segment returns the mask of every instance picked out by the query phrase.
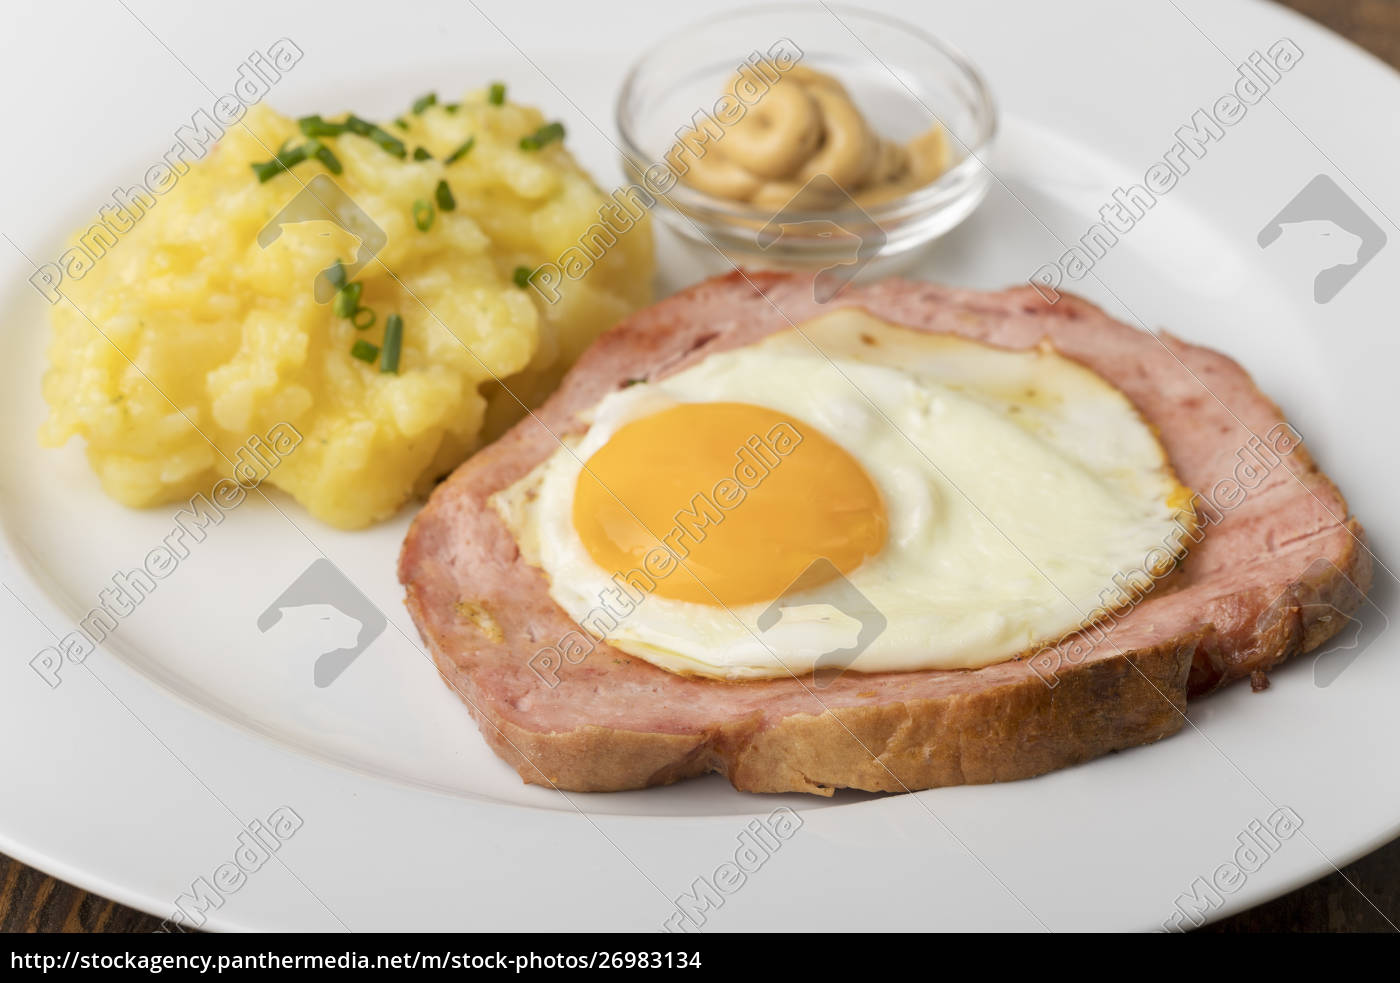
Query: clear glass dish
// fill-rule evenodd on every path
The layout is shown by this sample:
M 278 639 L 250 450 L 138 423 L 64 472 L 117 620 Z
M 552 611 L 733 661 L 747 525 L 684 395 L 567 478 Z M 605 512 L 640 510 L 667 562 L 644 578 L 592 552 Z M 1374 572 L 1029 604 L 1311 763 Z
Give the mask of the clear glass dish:
M 927 245 L 962 222 L 986 196 L 990 177 L 986 166 L 997 128 L 996 110 L 988 88 L 971 62 L 952 46 L 894 18 L 837 5 L 780 4 L 755 7 L 700 22 L 653 45 L 628 73 L 615 107 L 625 175 L 652 200 L 658 220 L 685 242 L 705 269 L 718 270 L 737 264 L 745 267 L 813 270 L 841 266 L 847 279 L 883 275 L 907 264 Z M 780 214 L 707 194 L 679 180 L 666 156 L 697 113 L 711 114 L 727 83 L 745 61 L 768 55 L 775 48 L 800 51 L 799 63 L 832 74 L 846 86 L 876 134 L 904 143 L 939 123 L 948 137 L 950 167 L 932 183 L 891 200 L 864 208 L 850 201 L 843 207 L 812 212 L 785 206 Z

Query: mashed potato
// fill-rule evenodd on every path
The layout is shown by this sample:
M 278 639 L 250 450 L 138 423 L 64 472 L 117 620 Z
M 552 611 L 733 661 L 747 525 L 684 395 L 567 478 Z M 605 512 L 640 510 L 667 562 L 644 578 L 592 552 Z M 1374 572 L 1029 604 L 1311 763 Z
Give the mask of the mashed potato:
M 653 264 L 650 227 L 643 218 L 580 279 L 563 282 L 555 305 L 515 281 L 516 270 L 554 262 L 596 222 L 607 199 L 557 140 L 529 151 L 520 142 L 547 122 L 538 111 L 513 104 L 491 105 L 482 90 L 453 107 L 434 105 L 384 128 L 407 146 L 402 160 L 364 136 L 345 134 L 322 139 L 344 170 L 332 179 L 388 236 L 383 249 L 352 279 L 363 284 L 360 305 L 376 312 L 375 324 L 363 332 L 315 298 L 315 278 L 338 259 L 351 263 L 358 240 L 330 220 L 290 223 L 264 247 L 258 232 L 326 166 L 313 158 L 260 184 L 250 165 L 270 159 L 272 149 L 305 142 L 296 121 L 257 105 L 199 162 L 82 279 L 64 283 L 69 301 L 58 302 L 44 394 L 51 410 L 40 440 L 55 446 L 78 434 L 106 492 L 126 505 L 145 506 L 186 499 L 232 473 L 229 458 L 252 437 L 289 423 L 303 439 L 267 477 L 322 520 L 351 529 L 384 519 L 523 414 L 514 394 L 532 406 L 546 396 L 572 361 L 603 330 L 648 301 Z M 356 340 L 382 345 L 386 318 L 395 312 L 404 320 L 402 355 L 397 373 L 351 356 Z M 434 208 L 430 227 L 422 231 L 423 206 L 446 178 L 456 209 Z M 459 160 L 443 161 L 472 136 L 475 144 Z M 414 160 L 418 146 L 433 159 Z

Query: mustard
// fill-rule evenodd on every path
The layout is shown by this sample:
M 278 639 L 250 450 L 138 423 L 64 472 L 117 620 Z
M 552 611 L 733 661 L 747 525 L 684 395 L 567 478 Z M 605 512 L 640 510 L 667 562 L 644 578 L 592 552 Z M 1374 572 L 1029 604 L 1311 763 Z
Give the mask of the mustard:
M 756 103 L 701 155 L 696 156 L 680 179 L 704 193 L 768 210 L 779 210 L 804 193 L 803 207 L 835 207 L 841 203 L 834 194 L 823 196 L 807 183 L 825 174 L 861 206 L 869 206 L 888 201 L 933 182 L 949 168 L 949 152 L 945 132 L 937 125 L 904 145 L 876 134 L 840 82 L 825 73 L 798 64 L 787 70 Z M 737 76 L 725 91 L 733 97 Z M 687 142 L 684 133 L 675 153 Z

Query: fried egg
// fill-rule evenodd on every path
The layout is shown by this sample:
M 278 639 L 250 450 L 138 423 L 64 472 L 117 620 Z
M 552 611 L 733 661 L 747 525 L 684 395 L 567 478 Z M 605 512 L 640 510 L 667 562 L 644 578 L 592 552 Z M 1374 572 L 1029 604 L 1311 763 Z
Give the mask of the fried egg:
M 978 668 L 1022 655 L 1073 632 L 1128 601 L 1121 584 L 1160 577 L 1177 561 L 1195 524 L 1190 492 L 1179 483 L 1153 430 L 1124 395 L 1094 372 L 1046 346 L 1008 351 L 957 336 L 917 331 L 844 309 L 738 349 L 719 352 L 668 377 L 612 391 L 584 415 L 585 427 L 524 478 L 491 498 L 527 561 L 544 571 L 552 598 L 592 637 L 672 672 L 735 680 L 801 675 L 830 666 L 864 672 Z

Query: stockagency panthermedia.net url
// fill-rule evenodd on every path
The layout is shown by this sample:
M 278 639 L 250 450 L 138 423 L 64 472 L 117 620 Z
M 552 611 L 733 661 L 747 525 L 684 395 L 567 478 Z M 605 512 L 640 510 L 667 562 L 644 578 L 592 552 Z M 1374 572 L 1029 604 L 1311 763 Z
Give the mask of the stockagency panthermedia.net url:
M 483 952 L 448 952 L 434 954 L 417 951 L 390 955 L 382 953 L 369 954 L 348 950 L 342 953 L 301 955 L 268 952 L 240 954 L 188 954 L 119 952 L 101 953 L 70 950 L 61 954 L 10 953 L 9 968 L 41 971 L 124 970 L 158 974 L 167 971 L 221 974 L 249 970 L 358 969 L 370 970 L 492 970 L 512 972 L 531 970 L 682 969 L 702 967 L 701 952 L 655 950 Z

